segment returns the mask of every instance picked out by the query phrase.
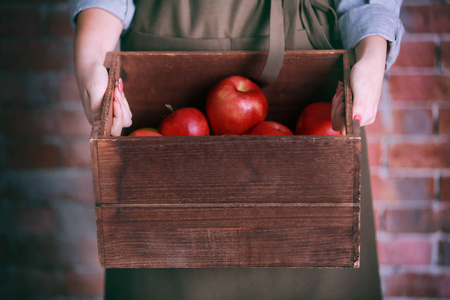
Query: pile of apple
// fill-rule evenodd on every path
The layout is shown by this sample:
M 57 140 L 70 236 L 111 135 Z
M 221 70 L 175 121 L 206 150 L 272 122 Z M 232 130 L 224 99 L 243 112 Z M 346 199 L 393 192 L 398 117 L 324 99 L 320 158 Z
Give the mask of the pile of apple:
M 265 95 L 259 86 L 251 80 L 241 76 L 231 76 L 222 80 L 211 89 L 206 99 L 206 117 L 199 109 L 192 107 L 186 107 L 171 112 L 160 124 L 158 130 L 150 128 L 144 128 L 132 132 L 129 136 L 209 136 L 211 132 L 215 135 L 293 135 L 292 131 L 284 125 L 277 122 L 265 120 L 268 112 L 268 104 Z M 340 135 L 340 133 L 332 130 L 331 119 L 331 103 L 325 102 L 317 102 L 309 105 L 303 110 L 297 122 L 295 133 L 299 135 Z

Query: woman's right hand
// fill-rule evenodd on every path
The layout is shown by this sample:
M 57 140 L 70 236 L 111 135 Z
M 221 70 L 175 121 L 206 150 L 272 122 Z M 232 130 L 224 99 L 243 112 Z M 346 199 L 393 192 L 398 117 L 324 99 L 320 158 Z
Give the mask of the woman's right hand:
M 101 109 L 103 97 L 108 85 L 108 74 L 106 69 L 103 65 L 98 62 L 93 62 L 87 66 L 85 71 L 80 74 L 77 71 L 77 80 L 79 91 L 83 106 L 85 114 L 88 120 L 91 125 L 94 123 L 95 119 L 99 117 Z
M 102 101 L 108 84 L 108 73 L 103 64 L 107 51 L 113 51 L 118 41 L 123 28 L 123 24 L 118 18 L 106 11 L 101 9 L 92 8 L 82 11 L 77 18 L 77 28 L 74 46 L 74 52 L 75 72 L 79 91 L 86 117 L 91 124 L 99 117 L 102 105 Z M 111 135 L 116 136 L 120 135 L 122 128 L 130 126 L 132 115 L 123 90 L 123 83 L 121 79 L 115 84 L 114 91 L 113 123 L 111 130 Z
M 92 125 L 96 119 L 100 117 L 103 97 L 107 88 L 108 82 L 108 74 L 106 68 L 100 63 L 96 62 L 91 64 L 87 69 L 84 76 L 77 76 L 79 90 L 85 114 L 91 125 Z M 132 123 L 132 114 L 127 101 L 123 88 L 123 82 L 120 77 L 116 84 L 115 82 L 113 104 L 113 121 L 111 129 L 111 135 L 116 136 L 120 136 L 122 128 L 130 127 Z

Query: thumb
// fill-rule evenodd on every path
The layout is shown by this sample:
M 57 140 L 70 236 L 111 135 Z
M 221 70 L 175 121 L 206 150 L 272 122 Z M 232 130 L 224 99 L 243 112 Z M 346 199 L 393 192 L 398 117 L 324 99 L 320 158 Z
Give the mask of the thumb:
M 84 108 L 89 110 L 88 114 L 88 118 L 91 123 L 100 115 L 101 111 L 103 98 L 108 84 L 108 77 L 107 70 L 102 66 L 95 68 L 91 74 L 91 79 L 86 87 L 86 91 L 88 99 L 89 107 Z

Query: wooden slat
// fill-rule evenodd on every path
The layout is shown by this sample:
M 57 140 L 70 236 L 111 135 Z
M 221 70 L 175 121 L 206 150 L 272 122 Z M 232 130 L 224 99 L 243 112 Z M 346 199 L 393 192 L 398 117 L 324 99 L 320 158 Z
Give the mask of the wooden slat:
M 359 202 L 359 198 L 354 198 L 355 188 L 355 172 L 360 169 L 355 158 L 359 138 L 346 139 L 329 137 L 306 138 L 302 137 L 249 137 L 185 137 L 139 138 L 125 137 L 98 141 L 98 165 L 101 170 L 99 182 L 101 198 L 97 199 L 97 204 L 106 203 L 210 203 L 245 202 L 249 203 L 296 202 L 319 203 L 325 201 L 337 203 L 352 203 Z
M 199 207 L 126 207 L 109 206 L 97 208 L 97 217 L 102 220 L 101 259 L 103 267 L 154 268 L 245 267 L 353 267 L 357 263 L 354 259 L 359 257 L 359 245 L 354 244 L 354 235 L 360 233 L 353 230 L 354 214 L 360 211 L 354 207 L 316 206 L 299 206 L 286 204 L 279 206 L 273 206 Z

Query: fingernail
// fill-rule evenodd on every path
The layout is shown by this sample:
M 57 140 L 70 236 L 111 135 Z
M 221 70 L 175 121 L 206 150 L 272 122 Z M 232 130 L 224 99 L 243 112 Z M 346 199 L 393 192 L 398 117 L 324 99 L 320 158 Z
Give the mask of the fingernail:
M 358 120 L 361 121 L 362 117 L 359 115 L 355 115 L 354 118 L 354 120 Z
M 122 78 L 119 78 L 119 90 L 122 94 L 123 90 L 123 83 Z
M 114 91 L 114 96 L 118 98 L 119 95 L 123 95 L 122 94 L 119 87 L 116 87 Z

